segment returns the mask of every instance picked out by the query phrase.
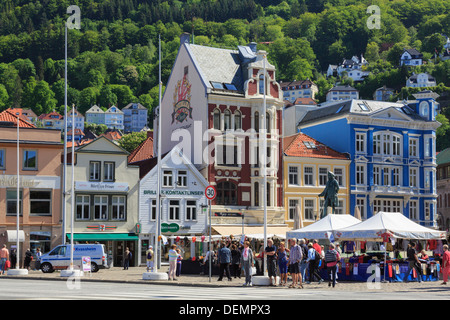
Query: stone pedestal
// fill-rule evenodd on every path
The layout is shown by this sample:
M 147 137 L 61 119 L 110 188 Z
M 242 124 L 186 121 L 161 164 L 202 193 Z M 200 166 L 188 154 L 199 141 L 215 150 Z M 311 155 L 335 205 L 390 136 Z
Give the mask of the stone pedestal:
M 28 270 L 26 269 L 10 269 L 7 271 L 7 275 L 10 276 L 19 276 L 28 275 Z
M 271 282 L 270 278 L 267 276 L 253 276 L 252 278 L 252 282 L 253 286 L 270 286 Z
M 168 280 L 168 274 L 164 272 L 146 272 L 144 273 L 143 274 L 143 280 L 154 280 L 158 281 L 163 280 Z
M 67 269 L 65 270 L 61 270 L 60 278 L 61 277 L 80 277 L 84 276 L 84 272 L 80 270 L 71 270 Z

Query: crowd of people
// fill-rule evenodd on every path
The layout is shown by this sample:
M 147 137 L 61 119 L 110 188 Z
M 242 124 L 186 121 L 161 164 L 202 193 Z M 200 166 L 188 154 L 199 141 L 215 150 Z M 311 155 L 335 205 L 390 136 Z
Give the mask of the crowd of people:
M 337 277 L 337 265 L 340 260 L 341 251 L 335 244 L 331 243 L 326 251 L 315 239 L 309 242 L 305 239 L 289 239 L 288 244 L 281 242 L 275 247 L 273 239 L 268 239 L 266 248 L 262 247 L 258 255 L 251 249 L 249 240 L 242 243 L 244 244 L 222 241 L 217 252 L 212 251 L 208 251 L 203 261 L 204 269 L 204 273 L 207 274 L 207 267 L 210 259 L 212 259 L 212 264 L 219 264 L 219 274 L 218 281 L 223 281 L 224 274 L 230 282 L 233 278 L 241 278 L 241 273 L 245 274 L 245 282 L 242 286 L 252 286 L 252 276 L 256 274 L 263 274 L 264 266 L 264 256 L 266 256 L 267 272 L 271 282 L 270 286 L 287 286 L 288 280 L 288 274 L 290 274 L 292 281 L 288 288 L 303 288 L 303 282 L 308 284 L 314 281 L 321 283 L 324 281 L 319 272 L 319 267 L 323 267 L 327 268 L 329 276 L 329 286 L 335 286 Z

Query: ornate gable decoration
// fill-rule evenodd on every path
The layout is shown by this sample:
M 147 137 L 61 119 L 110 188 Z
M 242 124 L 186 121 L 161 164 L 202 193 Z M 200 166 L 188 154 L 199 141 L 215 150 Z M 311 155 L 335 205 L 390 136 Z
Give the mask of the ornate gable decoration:
M 172 114 L 172 125 L 175 121 L 178 123 L 183 123 L 188 117 L 192 119 L 192 107 L 190 106 L 191 92 L 191 85 L 188 80 L 186 73 L 181 81 L 180 79 L 176 86 L 174 94 L 174 110 Z

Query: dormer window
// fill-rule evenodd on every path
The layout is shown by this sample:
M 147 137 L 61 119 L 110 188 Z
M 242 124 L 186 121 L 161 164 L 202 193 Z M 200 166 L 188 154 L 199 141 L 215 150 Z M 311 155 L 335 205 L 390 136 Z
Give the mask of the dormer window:
M 261 94 L 265 94 L 264 76 L 265 75 L 260 75 L 259 80 L 259 93 Z

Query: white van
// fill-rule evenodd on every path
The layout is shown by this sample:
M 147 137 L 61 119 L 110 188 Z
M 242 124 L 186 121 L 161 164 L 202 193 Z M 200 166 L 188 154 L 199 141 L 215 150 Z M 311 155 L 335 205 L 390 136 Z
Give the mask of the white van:
M 79 266 L 81 270 L 82 257 L 89 256 L 91 260 L 91 272 L 96 272 L 101 268 L 107 268 L 107 255 L 105 251 L 105 246 L 102 244 L 75 244 L 74 249 L 73 260 L 74 266 Z M 40 261 L 40 269 L 45 273 L 50 273 L 58 270 L 67 269 L 70 265 L 70 251 L 71 245 L 59 245 L 48 253 L 42 255 Z

